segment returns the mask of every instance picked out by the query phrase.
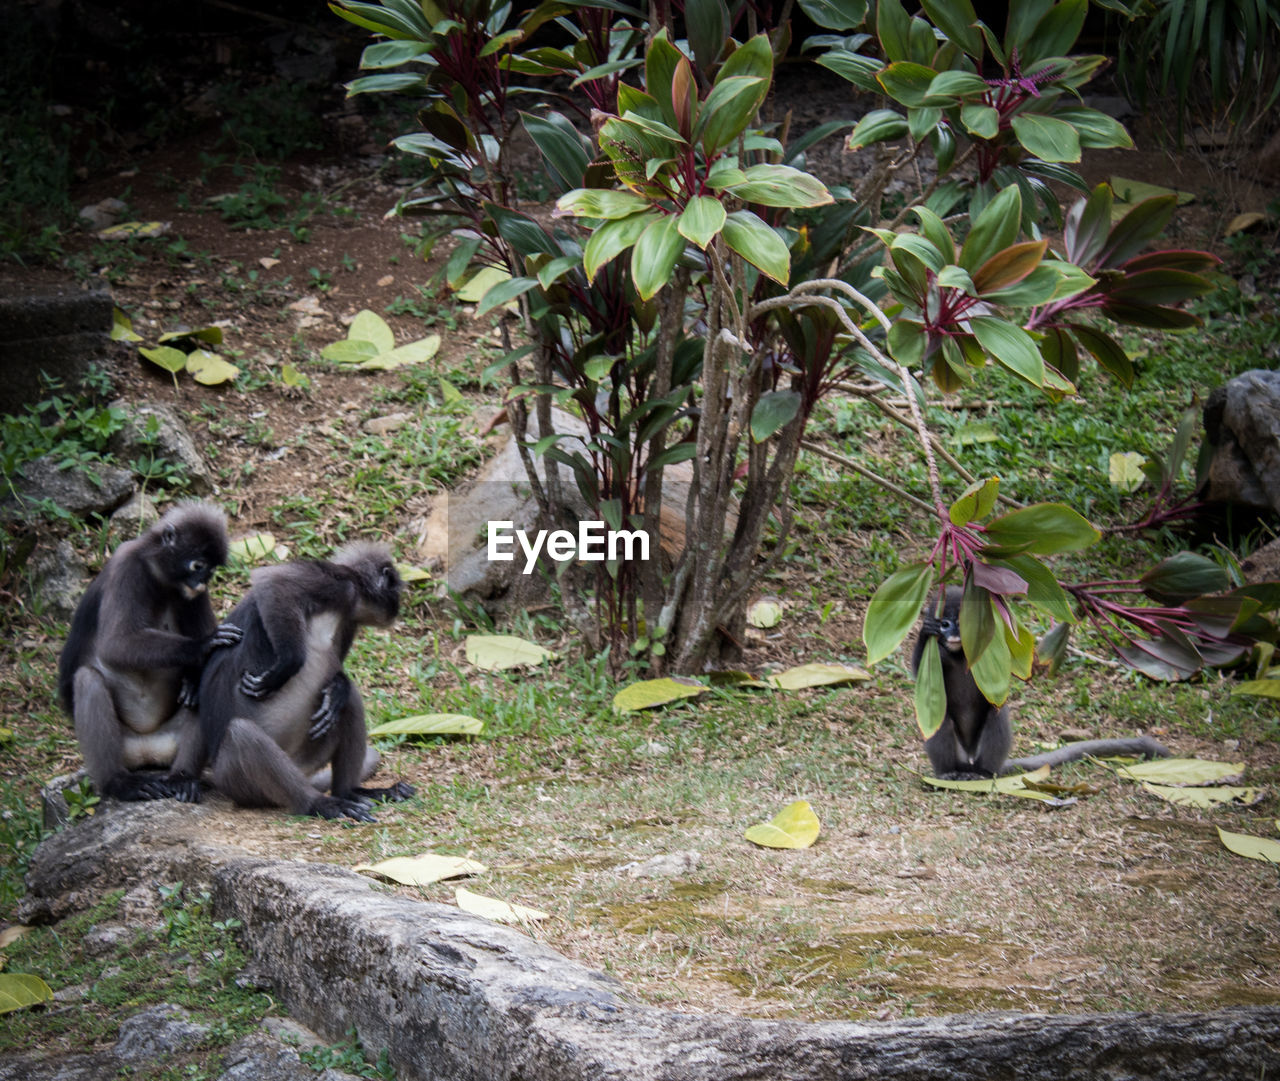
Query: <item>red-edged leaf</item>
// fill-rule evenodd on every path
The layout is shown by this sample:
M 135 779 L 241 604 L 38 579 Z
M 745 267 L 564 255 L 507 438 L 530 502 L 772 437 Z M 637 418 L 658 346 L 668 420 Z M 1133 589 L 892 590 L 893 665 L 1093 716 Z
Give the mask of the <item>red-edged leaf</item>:
M 1110 300 L 1145 305 L 1173 305 L 1210 292 L 1215 288 L 1214 283 L 1199 275 L 1183 270 L 1161 268 L 1129 272 L 1106 288 L 1106 294 Z
M 1002 595 L 1022 595 L 1028 591 L 1028 582 L 1014 571 L 1008 568 L 981 562 L 971 564 L 973 583 L 991 593 Z
M 1132 386 L 1134 375 L 1132 363 L 1121 346 L 1107 334 L 1092 327 L 1080 324 L 1067 324 L 1077 341 L 1094 357 L 1099 366 L 1117 378 L 1126 388 Z
M 1202 320 L 1191 313 L 1174 308 L 1155 305 L 1145 305 L 1108 302 L 1101 310 L 1106 315 L 1120 324 L 1166 330 L 1173 329 L 1183 329 L 1201 325 Z
M 1064 223 L 1064 240 L 1068 259 L 1077 266 L 1086 267 L 1101 253 L 1111 228 L 1112 190 L 1105 182 L 1096 186 L 1087 199 L 1078 200 L 1069 210 Z
M 971 276 L 977 293 L 982 294 L 1006 288 L 1026 278 L 1040 263 L 1047 249 L 1048 240 L 1017 243 L 992 256 Z
M 1220 258 L 1206 251 L 1183 249 L 1167 249 L 1148 253 L 1134 257 L 1119 267 L 1128 274 L 1132 274 L 1159 269 L 1179 270 L 1194 273 L 1213 268 L 1221 263 Z
M 1144 200 L 1127 213 L 1111 230 L 1100 253 L 1098 263 L 1099 268 L 1116 267 L 1140 252 L 1145 246 L 1163 232 L 1171 219 L 1177 204 L 1177 195 L 1171 194 L 1167 196 L 1157 196 Z

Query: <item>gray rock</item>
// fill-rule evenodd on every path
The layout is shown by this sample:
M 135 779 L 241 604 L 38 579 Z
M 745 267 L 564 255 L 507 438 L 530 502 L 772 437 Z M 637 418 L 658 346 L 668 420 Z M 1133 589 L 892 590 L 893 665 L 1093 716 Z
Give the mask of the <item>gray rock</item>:
M 89 575 L 89 570 L 66 539 L 61 539 L 52 550 L 37 552 L 30 562 L 35 594 L 44 609 L 62 619 L 70 618 L 84 591 Z
M 224 1056 L 224 1063 L 228 1068 L 219 1077 L 218 1081 L 357 1081 L 354 1075 L 331 1068 L 319 1073 L 301 1061 L 297 1050 L 266 1031 L 250 1034 L 233 1045 Z M 294 1028 L 307 1032 L 301 1026 L 294 1024 Z
M 117 544 L 137 537 L 158 520 L 161 514 L 155 503 L 146 493 L 138 491 L 124 504 L 111 515 L 109 526 L 112 541 Z
M 0 1081 L 120 1081 L 120 1062 L 110 1051 L 96 1053 L 46 1057 L 34 1055 L 0 1056 Z
M 93 926 L 85 934 L 82 940 L 82 944 L 86 952 L 93 956 L 99 956 L 113 951 L 122 944 L 132 941 L 134 932 L 119 924 L 106 924 Z
M 56 378 L 71 388 L 79 384 L 91 363 L 106 356 L 112 346 L 109 338 L 113 303 L 109 290 L 99 287 L 87 290 L 72 281 L 62 285 L 11 283 L 0 284 L 0 412 L 13 413 L 48 396 L 41 378 L 42 373 Z
M 143 1063 L 186 1050 L 200 1043 L 209 1034 L 209 1027 L 192 1021 L 188 1012 L 176 1005 L 162 1004 L 143 1010 L 121 1023 L 115 1050 L 116 1057 L 126 1063 Z
M 134 478 L 130 471 L 100 462 L 88 466 L 74 465 L 62 470 L 52 456 L 46 455 L 24 464 L 14 482 L 18 500 L 16 505 L 10 498 L 4 505 L 9 514 L 21 514 L 28 505 L 47 499 L 76 517 L 85 517 L 91 514 L 108 514 L 124 503 L 134 491 Z
M 1204 427 L 1213 455 L 1207 477 L 1201 489 L 1200 498 L 1280 513 L 1280 371 L 1250 370 L 1210 393 L 1203 412 Z
M 660 854 L 643 861 L 637 861 L 625 864 L 617 868 L 617 873 L 626 877 L 645 878 L 681 877 L 693 873 L 701 863 L 701 856 L 699 852 L 691 850 Z
M 128 418 L 124 428 L 112 437 L 108 447 L 119 459 L 127 461 L 154 455 L 180 465 L 186 473 L 188 489 L 196 495 L 208 495 L 213 491 L 215 483 L 213 474 L 195 442 L 181 414 L 176 408 L 164 403 L 118 400 L 111 403 L 111 408 L 122 410 Z
M 79 218 L 87 230 L 95 232 L 108 228 L 121 220 L 128 209 L 126 204 L 118 198 L 106 198 L 95 204 L 90 204 L 80 209 Z
M 54 918 L 95 902 L 106 889 L 149 881 L 211 882 L 215 915 L 241 920 L 243 945 L 272 977 L 280 1000 L 292 1015 L 333 1043 L 354 1027 L 368 1055 L 385 1052 L 400 1081 L 654 1081 L 845 1081 L 860 1078 L 899 1081 L 951 1081 L 1014 1076 L 1030 1081 L 1158 1077 L 1165 1081 L 1225 1081 L 1280 1073 L 1280 1006 L 1251 1006 L 1196 1013 L 1032 1014 L 998 1013 L 874 1022 L 805 1023 L 677 1013 L 632 1002 L 614 979 L 576 963 L 512 928 L 490 923 L 451 907 L 376 891 L 367 879 L 335 866 L 266 860 L 209 840 L 206 820 L 214 811 L 167 802 L 113 806 L 43 842 L 34 855 L 17 917 L 24 922 Z M 0 1081 L 39 1075 L 0 1072 Z

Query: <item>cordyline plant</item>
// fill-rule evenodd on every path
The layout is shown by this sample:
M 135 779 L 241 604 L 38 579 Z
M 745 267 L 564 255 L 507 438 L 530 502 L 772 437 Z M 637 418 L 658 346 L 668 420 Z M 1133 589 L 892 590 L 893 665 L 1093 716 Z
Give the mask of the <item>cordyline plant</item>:
M 526 340 L 488 371 L 501 377 L 531 485 L 549 522 L 589 513 L 612 526 L 663 535 L 664 496 L 677 489 L 684 526 L 659 559 L 608 564 L 577 592 L 566 579 L 561 596 L 594 646 L 644 654 L 655 669 L 697 673 L 732 660 L 741 648 L 748 599 L 787 541 L 789 486 L 808 422 L 822 397 L 851 389 L 912 429 L 926 458 L 930 499 L 907 497 L 938 520 L 939 536 L 928 559 L 896 573 L 877 593 L 865 622 L 870 659 L 884 658 L 908 633 L 935 582 L 959 574 L 967 587 L 962 634 L 983 691 L 1001 701 L 1013 676 L 1029 677 L 1034 650 L 1027 610 L 1070 623 L 1088 592 L 1067 593 L 1040 558 L 1092 544 L 1099 533 L 1070 508 L 1050 503 L 996 516 L 998 482 L 976 479 L 942 450 L 924 422 L 927 386 L 948 393 L 971 383 L 990 360 L 1056 399 L 1071 394 L 1084 356 L 1127 385 L 1134 371 L 1110 324 L 1164 328 L 1194 323 L 1177 305 L 1210 289 L 1205 252 L 1145 251 L 1168 222 L 1173 200 L 1150 199 L 1113 220 L 1110 189 L 1089 189 L 1073 168 L 1083 148 L 1131 145 L 1119 123 L 1081 104 L 1078 92 L 1104 58 L 1068 56 L 1085 18 L 1086 0 L 1039 0 L 1013 5 L 1002 36 L 985 26 L 967 0 L 930 0 L 913 16 L 896 0 L 880 0 L 871 26 L 863 0 L 800 0 L 807 15 L 829 32 L 805 44 L 874 105 L 848 136 L 870 165 L 858 190 L 826 185 L 803 169 L 805 149 L 848 124 L 826 124 L 798 140 L 760 115 L 791 33 L 767 5 L 685 0 L 679 38 L 670 5 L 643 11 L 618 0 L 545 3 L 524 13 L 488 0 L 339 0 L 332 10 L 386 39 L 368 48 L 351 92 L 410 91 L 424 99 L 419 130 L 394 144 L 422 158 L 428 175 L 400 211 L 433 215 L 455 244 L 441 273 L 454 286 L 481 270 L 494 280 L 477 313 L 517 303 Z M 521 208 L 510 143 L 521 128 L 537 148 L 558 201 L 551 218 Z M 897 176 L 919 176 L 918 190 L 892 222 L 881 221 L 882 194 Z M 1047 181 L 1073 185 L 1083 196 L 1065 215 Z M 940 456 L 966 489 L 957 501 L 943 498 Z M 1044 220 L 1065 226 L 1061 251 L 1039 232 Z M 1158 637 L 1177 621 L 1153 619 L 1143 630 Z M 935 693 L 921 718 L 938 714 Z

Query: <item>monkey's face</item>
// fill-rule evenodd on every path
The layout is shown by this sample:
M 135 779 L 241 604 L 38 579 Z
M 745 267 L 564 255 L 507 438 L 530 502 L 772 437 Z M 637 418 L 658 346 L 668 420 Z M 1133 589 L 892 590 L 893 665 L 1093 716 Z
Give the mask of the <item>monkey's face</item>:
M 355 616 L 356 622 L 377 627 L 389 627 L 398 617 L 403 586 L 402 580 L 393 562 L 387 560 L 367 569 L 360 595 L 360 601 Z
M 206 593 L 213 571 L 222 563 L 221 550 L 216 538 L 205 536 L 202 530 L 181 529 L 162 521 L 159 533 L 159 544 L 152 563 L 157 570 L 159 577 L 177 590 L 185 600 L 192 601 Z
M 944 648 L 953 653 L 962 653 L 962 643 L 960 635 L 958 620 L 951 617 L 949 613 L 940 618 L 926 616 L 923 622 L 923 632 L 938 639 Z

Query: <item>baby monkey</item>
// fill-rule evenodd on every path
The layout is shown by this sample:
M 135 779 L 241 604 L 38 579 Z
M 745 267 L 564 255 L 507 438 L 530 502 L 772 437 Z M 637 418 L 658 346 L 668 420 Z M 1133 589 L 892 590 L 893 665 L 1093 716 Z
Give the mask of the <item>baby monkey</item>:
M 912 673 L 917 674 L 925 649 L 934 641 L 941 657 L 946 706 L 944 719 L 939 729 L 924 742 L 935 776 L 942 779 L 973 779 L 1033 770 L 1045 765 L 1053 766 L 1089 756 L 1134 755 L 1145 757 L 1169 757 L 1170 751 L 1151 737 L 1079 741 L 1070 743 L 1044 754 L 1011 760 L 1012 734 L 1007 707 L 989 703 L 974 679 L 963 650 L 960 632 L 960 612 L 964 589 L 955 585 L 946 587 L 941 597 L 936 592 L 925 607 L 912 657 Z

